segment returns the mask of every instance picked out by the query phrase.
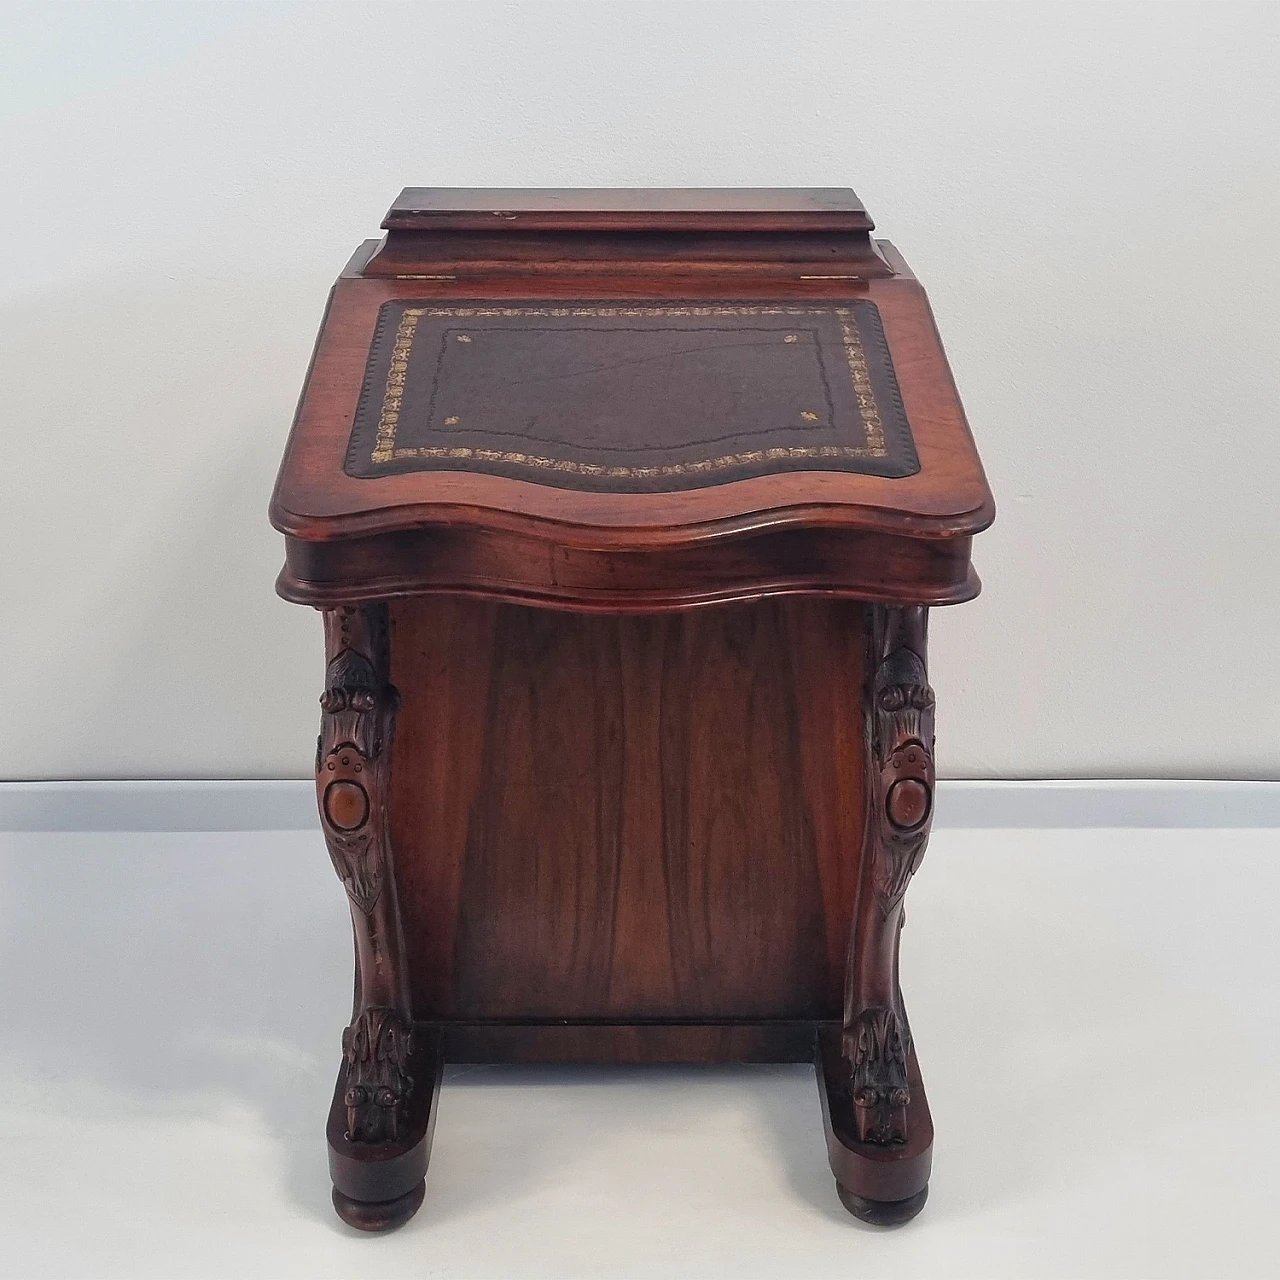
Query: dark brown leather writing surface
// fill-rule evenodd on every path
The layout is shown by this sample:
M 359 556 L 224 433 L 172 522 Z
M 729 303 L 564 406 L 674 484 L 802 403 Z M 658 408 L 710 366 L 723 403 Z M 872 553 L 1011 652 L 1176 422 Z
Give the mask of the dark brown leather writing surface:
M 344 468 L 353 478 L 432 470 L 484 472 L 558 487 L 613 492 L 652 492 L 703 487 L 785 471 L 844 471 L 897 478 L 916 473 L 919 465 L 878 311 L 870 301 L 801 305 L 725 303 L 444 305 L 426 299 L 388 302 L 380 309 Z

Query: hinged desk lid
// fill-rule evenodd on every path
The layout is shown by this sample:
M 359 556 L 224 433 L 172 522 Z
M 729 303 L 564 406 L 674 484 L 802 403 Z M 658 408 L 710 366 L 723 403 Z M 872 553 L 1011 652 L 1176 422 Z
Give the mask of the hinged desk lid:
M 569 607 L 663 608 L 788 590 L 937 603 L 964 598 L 978 589 L 968 562 L 970 536 L 990 522 L 993 506 L 922 290 L 892 248 L 869 240 L 870 221 L 852 191 L 483 192 L 409 188 L 387 214 L 387 240 L 363 247 L 335 288 L 273 500 L 272 520 L 288 537 L 288 564 L 279 587 L 290 598 L 320 603 L 406 592 L 457 590 Z M 849 270 L 808 271 L 816 245 Z

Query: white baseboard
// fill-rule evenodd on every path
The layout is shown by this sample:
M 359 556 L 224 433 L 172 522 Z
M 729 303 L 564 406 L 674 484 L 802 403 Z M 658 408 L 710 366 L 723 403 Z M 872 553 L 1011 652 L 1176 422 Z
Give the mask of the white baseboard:
M 312 780 L 156 780 L 0 782 L 0 831 L 209 831 L 318 829 L 315 789 Z
M 1072 780 L 1030 781 L 942 780 L 938 786 L 936 828 L 1243 827 L 1280 827 L 1280 781 Z M 187 831 L 298 830 L 317 828 L 313 783 L 305 780 L 204 780 L 0 782 L 0 831 Z
M 939 780 L 935 828 L 999 828 L 1251 828 L 1280 826 L 1280 781 L 1150 780 Z

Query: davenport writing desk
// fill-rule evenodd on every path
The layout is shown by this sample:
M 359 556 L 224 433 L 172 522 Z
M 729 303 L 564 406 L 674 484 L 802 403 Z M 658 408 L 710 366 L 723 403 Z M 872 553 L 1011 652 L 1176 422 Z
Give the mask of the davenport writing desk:
M 287 546 L 279 593 L 323 611 L 327 663 L 315 773 L 322 827 L 354 919 L 356 989 L 327 1130 L 336 1209 L 350 1225 L 373 1230 L 402 1223 L 420 1206 L 443 1062 L 667 1063 L 816 1061 L 830 1163 L 843 1204 L 861 1219 L 886 1224 L 913 1217 L 926 1198 L 934 1133 L 897 976 L 904 894 L 926 848 L 934 795 L 934 699 L 926 667 L 927 609 L 976 595 L 970 539 L 993 519 L 993 504 L 922 289 L 849 190 L 550 191 L 406 189 L 334 286 L 270 508 Z

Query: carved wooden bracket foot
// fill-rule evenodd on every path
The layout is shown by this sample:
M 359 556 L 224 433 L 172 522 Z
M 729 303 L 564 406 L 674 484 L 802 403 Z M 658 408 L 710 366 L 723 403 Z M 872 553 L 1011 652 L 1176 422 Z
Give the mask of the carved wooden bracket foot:
M 350 1073 L 346 1062 L 338 1074 L 327 1123 L 330 1174 L 334 1185 L 333 1202 L 338 1213 L 347 1224 L 364 1231 L 383 1231 L 404 1223 L 422 1203 L 424 1180 L 428 1166 L 444 1059 L 443 1039 L 438 1030 L 420 1025 L 410 1037 L 402 1037 L 398 1029 L 392 1035 L 395 1044 L 408 1052 L 400 1068 L 403 1078 L 414 1082 L 398 1105 L 380 1104 L 376 1095 L 382 1084 L 372 1087 L 371 1096 L 358 1101 L 352 1118 Z M 383 1019 L 384 1036 L 394 1021 Z M 392 1116 L 395 1124 L 394 1135 L 387 1128 Z M 378 1124 L 384 1126 L 379 1134 L 373 1131 Z
M 821 1025 L 816 1044 L 816 1065 L 830 1165 L 842 1204 L 859 1219 L 882 1226 L 907 1221 L 923 1207 L 931 1169 L 933 1126 L 914 1051 L 907 1049 L 904 1065 L 907 1100 L 901 1112 L 896 1115 L 903 1137 L 899 1140 L 884 1142 L 873 1134 L 866 1136 L 855 1100 L 840 1024 Z

